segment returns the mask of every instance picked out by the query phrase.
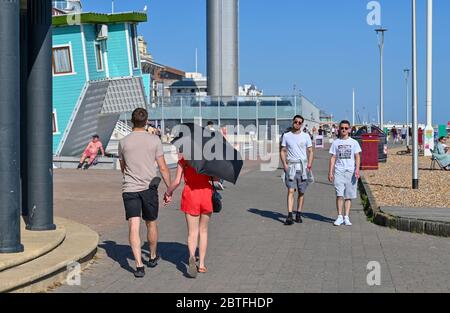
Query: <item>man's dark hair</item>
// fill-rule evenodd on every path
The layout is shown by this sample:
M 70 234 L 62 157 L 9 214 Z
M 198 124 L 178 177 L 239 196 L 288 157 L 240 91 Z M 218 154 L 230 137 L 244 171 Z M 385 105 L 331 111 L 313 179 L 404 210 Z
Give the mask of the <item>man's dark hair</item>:
M 344 120 L 340 122 L 340 126 L 338 127 L 342 127 L 342 125 L 346 124 L 350 127 L 351 127 L 351 123 L 347 120 Z
M 147 110 L 142 108 L 137 108 L 132 114 L 132 122 L 135 128 L 143 128 L 147 125 L 148 119 L 148 114 Z
M 210 121 L 208 121 L 207 124 L 207 126 L 214 126 L 214 122 Z
M 96 134 L 91 137 L 94 139 L 100 139 L 100 136 Z
M 296 115 L 293 119 L 294 122 L 296 119 L 301 119 L 302 120 L 302 124 L 305 120 L 301 115 Z
M 441 136 L 438 141 L 440 142 L 447 138 L 448 137 L 442 136 Z

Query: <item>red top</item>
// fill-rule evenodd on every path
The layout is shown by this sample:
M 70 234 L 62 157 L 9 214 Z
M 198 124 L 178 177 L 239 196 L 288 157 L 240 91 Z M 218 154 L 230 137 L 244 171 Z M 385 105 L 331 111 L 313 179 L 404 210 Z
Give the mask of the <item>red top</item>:
M 211 178 L 209 176 L 205 175 L 198 174 L 194 168 L 190 166 L 190 164 L 183 158 L 179 159 L 179 164 L 183 167 L 184 171 L 184 175 L 185 185 L 186 185 L 191 189 L 204 189 L 202 188 L 212 189 L 212 187 L 210 183 Z
M 193 216 L 198 216 L 204 214 L 211 214 L 213 211 L 212 202 L 213 188 L 210 182 L 210 176 L 198 174 L 194 168 L 190 166 L 188 162 L 181 157 L 179 163 L 184 169 L 184 174 L 185 186 L 182 194 L 181 207 L 182 211 Z

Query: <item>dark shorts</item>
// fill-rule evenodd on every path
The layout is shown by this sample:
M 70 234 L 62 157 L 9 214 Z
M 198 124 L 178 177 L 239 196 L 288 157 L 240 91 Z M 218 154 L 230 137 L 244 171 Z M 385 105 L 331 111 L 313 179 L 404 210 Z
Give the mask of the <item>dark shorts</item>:
M 152 222 L 158 220 L 159 206 L 159 198 L 157 189 L 150 189 L 145 191 L 132 193 L 123 193 L 123 200 L 126 213 L 126 219 L 129 220 L 130 218 L 141 217 L 148 222 Z

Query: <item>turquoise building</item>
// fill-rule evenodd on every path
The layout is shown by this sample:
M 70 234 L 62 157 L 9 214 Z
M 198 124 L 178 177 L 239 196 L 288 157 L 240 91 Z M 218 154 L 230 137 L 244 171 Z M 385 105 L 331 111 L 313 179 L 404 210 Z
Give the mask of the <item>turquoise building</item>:
M 147 107 L 147 99 L 142 76 L 137 37 L 137 23 L 147 22 L 147 15 L 143 13 L 129 13 L 109 14 L 83 13 L 76 15 L 55 13 L 52 20 L 53 28 L 53 52 L 52 57 L 53 79 L 53 154 L 57 156 L 79 156 L 93 134 L 98 134 L 106 147 L 121 114 L 129 112 L 139 107 Z

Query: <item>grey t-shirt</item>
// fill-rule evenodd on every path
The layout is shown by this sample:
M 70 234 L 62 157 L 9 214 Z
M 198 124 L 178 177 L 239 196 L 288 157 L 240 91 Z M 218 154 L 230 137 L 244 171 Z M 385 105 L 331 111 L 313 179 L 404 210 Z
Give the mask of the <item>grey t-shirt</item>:
M 139 192 L 148 190 L 151 182 L 157 175 L 156 159 L 164 155 L 162 143 L 158 137 L 147 132 L 133 132 L 119 142 L 119 156 L 120 160 L 125 162 L 125 169 L 123 179 L 123 193 L 134 192 Z

